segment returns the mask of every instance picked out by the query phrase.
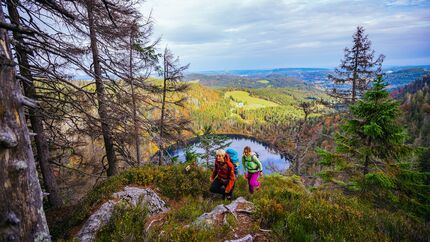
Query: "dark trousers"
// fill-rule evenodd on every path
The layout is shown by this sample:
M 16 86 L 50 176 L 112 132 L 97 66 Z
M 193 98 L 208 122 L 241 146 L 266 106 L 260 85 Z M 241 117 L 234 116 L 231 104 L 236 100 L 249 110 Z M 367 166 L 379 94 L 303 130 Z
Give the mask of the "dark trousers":
M 225 193 L 226 184 L 222 184 L 218 179 L 215 179 L 213 183 L 212 183 L 210 188 L 210 192 L 215 193 L 222 194 L 224 198 L 226 195 L 231 197 L 233 196 L 233 192 L 235 185 L 235 183 L 233 186 L 230 192 L 229 193 Z

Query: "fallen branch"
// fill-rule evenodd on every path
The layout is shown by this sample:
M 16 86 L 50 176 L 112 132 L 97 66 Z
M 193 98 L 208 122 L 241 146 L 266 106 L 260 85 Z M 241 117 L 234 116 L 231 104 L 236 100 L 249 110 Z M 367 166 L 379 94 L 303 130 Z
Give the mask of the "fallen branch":
M 146 234 L 147 233 L 154 222 L 158 222 L 163 220 L 163 218 L 159 218 L 159 219 L 152 220 L 149 224 L 147 228 L 145 230 Z
M 260 228 L 259 230 L 262 232 L 272 232 L 272 230 L 262 229 Z

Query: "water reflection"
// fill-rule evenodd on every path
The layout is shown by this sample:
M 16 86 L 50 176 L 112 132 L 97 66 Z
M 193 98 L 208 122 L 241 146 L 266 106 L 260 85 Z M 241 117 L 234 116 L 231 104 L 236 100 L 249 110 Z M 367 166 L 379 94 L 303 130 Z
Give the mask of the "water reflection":
M 272 149 L 266 144 L 250 138 L 229 136 L 230 138 L 226 141 L 231 143 L 229 147 L 235 149 L 238 153 L 241 159 L 243 152 L 243 148 L 246 146 L 250 146 L 255 153 L 256 151 L 259 155 L 259 158 L 263 166 L 264 173 L 267 174 L 274 172 L 282 172 L 286 171 L 289 167 L 290 163 L 286 157 L 278 153 Z M 179 148 L 177 149 L 171 149 L 169 152 L 171 156 L 178 156 L 179 161 L 184 162 L 185 160 L 185 148 Z M 198 141 L 192 141 L 190 144 L 195 152 L 202 154 L 204 153 L 203 149 L 197 147 Z M 240 173 L 243 174 L 243 168 L 240 164 Z M 213 162 L 214 158 L 215 157 L 211 157 L 210 161 Z

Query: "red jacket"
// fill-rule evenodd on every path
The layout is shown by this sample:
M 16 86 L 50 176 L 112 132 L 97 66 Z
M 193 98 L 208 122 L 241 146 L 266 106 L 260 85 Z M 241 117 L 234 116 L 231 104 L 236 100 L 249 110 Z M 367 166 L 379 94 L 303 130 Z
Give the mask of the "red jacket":
M 212 179 L 215 179 L 215 177 L 221 181 L 222 183 L 224 179 L 229 181 L 228 182 L 226 186 L 225 192 L 228 193 L 230 192 L 233 186 L 235 181 L 234 166 L 228 154 L 226 154 L 225 159 L 225 163 L 223 164 L 215 159 L 215 164 L 214 169 L 211 176 Z

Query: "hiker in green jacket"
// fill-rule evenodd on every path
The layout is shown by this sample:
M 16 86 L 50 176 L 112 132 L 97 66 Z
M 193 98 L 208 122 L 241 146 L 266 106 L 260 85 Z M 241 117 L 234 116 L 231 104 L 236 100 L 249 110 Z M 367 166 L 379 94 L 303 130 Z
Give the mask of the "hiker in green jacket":
M 260 186 L 260 184 L 258 180 L 259 175 L 262 175 L 262 169 L 263 171 L 262 165 L 255 153 L 252 153 L 251 149 L 249 146 L 245 146 L 242 158 L 242 162 L 244 169 L 244 173 L 245 177 L 248 181 L 249 189 L 250 194 L 254 193 L 254 189 L 259 190 Z

